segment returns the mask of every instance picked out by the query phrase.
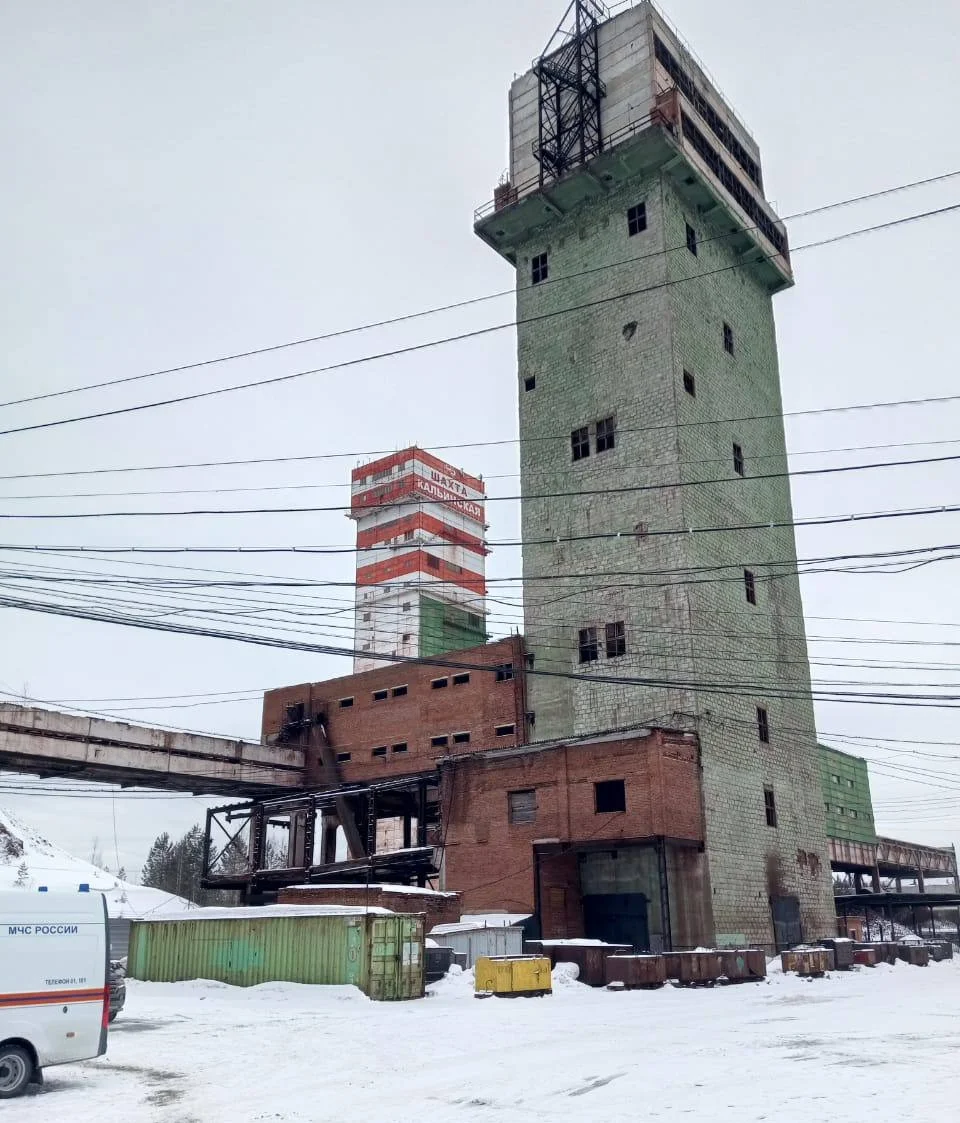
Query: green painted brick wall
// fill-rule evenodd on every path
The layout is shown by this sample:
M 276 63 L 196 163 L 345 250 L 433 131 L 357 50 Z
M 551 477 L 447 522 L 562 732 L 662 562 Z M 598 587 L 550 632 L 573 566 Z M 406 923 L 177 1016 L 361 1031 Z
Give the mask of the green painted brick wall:
M 683 725 L 698 730 L 702 746 L 707 848 L 717 937 L 741 932 L 754 941 L 771 941 L 770 895 L 799 895 L 805 932 L 809 938 L 835 931 L 807 653 L 792 529 L 689 534 L 697 528 L 791 521 L 789 480 L 749 478 L 787 469 L 772 301 L 716 227 L 683 200 L 672 177 L 659 169 L 532 232 L 517 252 L 518 374 L 524 541 L 523 561 L 526 635 L 538 668 L 604 673 L 666 681 L 676 686 L 601 684 L 535 677 L 529 686 L 538 739 L 651 723 Z M 584 667 L 578 663 L 577 630 L 621 620 L 627 625 L 627 654 Z M 573 463 L 569 433 L 611 415 L 617 420 L 616 448 Z M 626 210 L 642 200 L 647 205 L 648 229 L 628 237 Z M 548 252 L 550 284 L 532 285 L 530 258 Z M 774 787 L 779 825 L 769 828 L 764 816 L 764 785 Z M 743 567 L 756 572 L 758 604 L 745 603 Z M 759 743 L 756 706 L 767 708 L 772 740 Z M 733 441 L 745 450 L 747 480 L 733 473 Z M 699 233 L 696 257 L 684 246 L 687 220 Z M 723 322 L 734 330 L 735 355 L 723 351 Z M 799 859 L 800 851 L 820 856 L 820 874 Z M 612 532 L 619 538 L 564 542 L 570 537 Z M 683 389 L 684 369 L 696 379 L 695 398 Z M 532 498 L 561 491 L 563 498 Z
M 826 830 L 830 838 L 873 844 L 877 841 L 867 761 L 821 744 L 819 748 L 821 775 L 821 787 L 826 817 Z
M 420 614 L 420 656 L 426 656 L 443 654 L 452 651 L 458 651 L 485 643 L 488 638 L 481 616 L 452 605 L 422 595 Z

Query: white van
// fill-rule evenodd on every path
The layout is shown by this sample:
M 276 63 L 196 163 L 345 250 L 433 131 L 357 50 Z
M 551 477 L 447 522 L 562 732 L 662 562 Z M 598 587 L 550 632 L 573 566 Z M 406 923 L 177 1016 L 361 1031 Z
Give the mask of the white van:
M 99 1056 L 106 1051 L 109 1010 L 109 934 L 105 899 L 101 893 L 36 892 L 13 890 L 0 892 L 0 1099 L 18 1096 L 31 1082 L 40 1083 L 45 1066 L 75 1062 Z

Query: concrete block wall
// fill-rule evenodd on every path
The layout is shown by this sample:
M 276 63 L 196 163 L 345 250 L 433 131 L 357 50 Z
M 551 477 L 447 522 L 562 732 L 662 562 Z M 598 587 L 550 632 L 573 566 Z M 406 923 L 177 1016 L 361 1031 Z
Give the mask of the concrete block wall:
M 518 345 L 524 540 L 549 540 L 524 549 L 526 638 L 537 667 L 637 679 L 638 683 L 610 684 L 531 678 L 530 697 L 538 740 L 672 719 L 697 729 L 701 737 L 709 872 L 717 939 L 772 941 L 769 896 L 797 894 L 808 936 L 834 931 L 807 656 L 792 529 L 688 533 L 694 528 L 791 521 L 789 481 L 750 478 L 787 470 L 771 300 L 718 231 L 679 193 L 683 183 L 657 170 L 533 233 L 518 252 Z M 626 622 L 627 654 L 581 666 L 577 654 L 577 630 L 596 625 L 602 649 L 604 623 Z M 571 461 L 570 430 L 612 416 L 616 419 L 616 448 L 597 454 L 592 429 L 590 458 Z M 626 209 L 645 202 L 648 230 L 628 237 Z M 530 257 L 547 252 L 550 283 L 532 285 Z M 774 787 L 778 826 L 766 826 L 763 785 Z M 756 706 L 768 709 L 772 740 L 759 743 Z M 756 573 L 757 606 L 745 603 L 743 568 Z M 733 441 L 744 447 L 747 479 L 733 471 Z M 723 349 L 723 322 L 734 330 L 734 356 Z M 686 249 L 685 224 L 697 231 L 698 255 Z M 684 369 L 696 378 L 696 398 L 683 390 Z M 810 852 L 822 857 L 818 868 L 800 857 Z

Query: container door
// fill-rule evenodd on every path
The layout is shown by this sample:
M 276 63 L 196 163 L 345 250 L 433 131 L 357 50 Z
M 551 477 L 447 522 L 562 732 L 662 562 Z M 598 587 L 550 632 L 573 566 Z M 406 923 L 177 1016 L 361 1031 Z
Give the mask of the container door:
M 374 917 L 371 929 L 371 937 L 369 993 L 370 997 L 379 1000 L 390 1000 L 398 997 L 400 969 L 400 917 Z
M 397 917 L 399 923 L 401 947 L 397 998 L 405 999 L 421 997 L 424 992 L 424 948 L 422 923 L 418 917 Z

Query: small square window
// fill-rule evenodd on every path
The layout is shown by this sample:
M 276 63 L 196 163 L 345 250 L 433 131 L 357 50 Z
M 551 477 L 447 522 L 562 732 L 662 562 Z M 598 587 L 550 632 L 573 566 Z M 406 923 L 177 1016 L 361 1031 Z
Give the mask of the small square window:
M 769 722 L 768 711 L 763 707 L 757 706 L 756 711 L 758 735 L 759 741 L 763 743 L 769 743 Z
M 536 386 L 536 376 L 531 376 L 524 379 L 524 386 L 525 392 L 529 392 L 535 390 Z
M 365 642 L 362 646 L 362 650 L 365 651 L 370 651 L 371 647 L 371 643 L 369 642 Z
M 594 784 L 595 794 L 595 813 L 601 814 L 625 812 L 626 808 L 625 797 L 625 783 L 623 779 L 598 782 Z
M 444 747 L 448 745 L 450 739 L 445 735 L 439 735 L 431 738 L 431 747 Z
M 379 701 L 386 700 L 389 696 L 389 691 L 386 689 L 383 689 L 372 692 L 373 701 Z
M 496 667 L 495 674 L 495 682 L 501 682 L 509 681 L 514 678 L 513 663 L 506 663 Z
M 599 454 L 604 451 L 611 450 L 615 447 L 615 421 L 613 417 L 610 417 L 600 420 L 596 424 L 596 450 Z
M 408 685 L 401 685 L 393 688 L 391 692 L 394 698 L 408 695 Z
M 448 678 L 444 677 L 431 680 L 431 688 L 435 690 L 446 688 L 448 685 Z
M 642 202 L 629 208 L 627 212 L 628 226 L 628 232 L 629 236 L 634 236 L 644 231 L 647 227 L 647 220 L 645 202 Z
M 364 612 L 362 615 L 363 622 L 369 622 L 371 619 L 371 612 Z
M 690 224 L 686 222 L 685 229 L 686 246 L 690 253 L 696 256 L 698 251 L 697 246 L 697 237 L 696 232 Z
M 855 786 L 855 782 L 852 778 L 848 778 L 846 782 L 848 787 L 852 790 Z
M 385 758 L 387 755 L 387 746 L 380 746 L 372 749 L 371 755 L 375 758 Z
M 453 744 L 458 744 L 469 743 L 471 739 L 471 735 L 470 732 L 459 732 L 453 734 L 452 738 Z
M 605 645 L 607 658 L 615 658 L 626 654 L 625 633 L 625 625 L 623 621 L 605 624 Z
M 745 476 L 745 461 L 742 446 L 738 443 L 734 442 L 732 446 L 733 458 L 733 465 L 735 473 L 742 477 Z
M 403 540 L 408 542 L 413 540 L 415 536 L 415 532 L 413 530 L 409 530 L 404 532 Z
M 724 350 L 732 356 L 734 353 L 734 340 L 733 329 L 728 323 L 723 322 L 723 342 Z
M 404 742 L 392 744 L 392 753 L 398 754 L 408 753 L 408 744 Z
M 542 253 L 534 256 L 531 261 L 531 276 L 533 284 L 538 284 L 548 279 L 548 257 L 547 253 Z
M 432 555 L 428 554 L 426 556 L 426 562 L 427 568 L 439 570 L 440 566 L 440 559 Z
M 571 431 L 571 446 L 572 460 L 576 461 L 590 457 L 590 450 L 589 429 L 586 425 Z
M 338 763 L 345 763 L 350 761 L 352 756 L 351 752 L 339 752 L 336 758 Z
M 581 664 L 598 660 L 599 654 L 597 627 L 589 627 L 579 630 L 578 639 L 578 656 Z
M 858 818 L 858 814 L 857 810 L 853 809 L 849 809 L 849 817 L 856 819 Z
M 410 644 L 412 637 L 412 633 L 402 633 L 402 644 Z
M 469 672 L 454 675 L 452 679 L 453 686 L 469 684 L 470 680 L 470 676 Z
M 841 781 L 841 778 L 839 774 L 832 774 L 831 777 L 831 782 L 835 784 L 840 785 Z
M 756 595 L 755 576 L 751 570 L 743 570 L 745 596 L 748 603 L 755 606 L 757 603 Z
M 402 612 L 409 612 L 411 609 L 411 602 L 404 602 L 402 605 Z
M 536 789 L 525 790 L 508 792 L 508 819 L 511 824 L 519 824 L 532 823 L 536 821 L 537 802 L 536 801 Z
M 770 786 L 764 786 L 764 799 L 766 823 L 768 827 L 777 828 L 777 814 L 775 800 L 774 789 Z
M 499 737 L 510 736 L 514 735 L 516 729 L 515 724 L 511 723 L 511 724 L 500 725 L 495 727 L 495 735 Z
M 346 698 L 341 698 L 338 703 L 339 707 L 344 709 L 353 707 L 354 703 L 354 697 L 348 697 Z
M 685 370 L 683 373 L 683 387 L 686 393 L 692 397 L 696 397 L 696 387 L 695 378 L 693 374 Z

